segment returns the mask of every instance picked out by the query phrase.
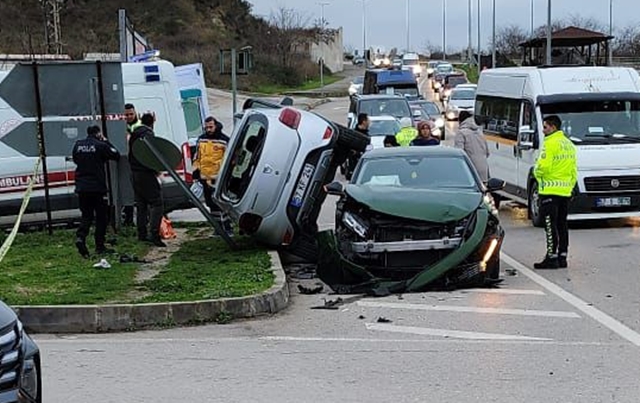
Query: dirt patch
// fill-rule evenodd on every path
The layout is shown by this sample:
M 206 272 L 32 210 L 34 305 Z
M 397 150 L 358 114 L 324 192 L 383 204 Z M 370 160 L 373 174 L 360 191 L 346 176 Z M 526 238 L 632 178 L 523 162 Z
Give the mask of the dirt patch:
M 125 295 L 124 301 L 135 301 L 146 297 L 152 295 L 151 291 L 146 290 L 143 284 L 147 281 L 152 279 L 159 274 L 163 267 L 167 265 L 171 256 L 180 249 L 181 245 L 185 242 L 205 236 L 210 235 L 211 230 L 207 228 L 203 228 L 196 231 L 192 229 L 182 228 L 174 228 L 178 237 L 163 241 L 167 244 L 167 248 L 161 248 L 153 247 L 150 251 L 144 258 L 148 263 L 141 264 L 137 272 L 135 279 L 136 288 Z

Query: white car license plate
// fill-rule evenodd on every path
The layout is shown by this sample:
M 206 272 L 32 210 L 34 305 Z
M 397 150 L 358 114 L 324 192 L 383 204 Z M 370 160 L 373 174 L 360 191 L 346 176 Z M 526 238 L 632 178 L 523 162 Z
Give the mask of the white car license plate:
M 631 206 L 631 197 L 616 197 L 612 198 L 596 198 L 596 207 L 616 207 Z
M 295 191 L 290 204 L 295 207 L 300 207 L 302 204 L 304 195 L 310 181 L 313 175 L 315 167 L 310 164 L 305 164 L 302 174 L 299 180 Z

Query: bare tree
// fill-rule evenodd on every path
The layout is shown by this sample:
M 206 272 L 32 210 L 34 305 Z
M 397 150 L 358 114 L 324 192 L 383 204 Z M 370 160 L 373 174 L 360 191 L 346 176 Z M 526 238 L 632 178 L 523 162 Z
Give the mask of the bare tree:
M 496 34 L 496 50 L 501 53 L 507 56 L 513 56 L 520 53 L 520 49 L 519 45 L 528 39 L 528 35 L 523 28 L 514 24 L 513 24 L 499 28 Z
M 600 32 L 604 32 L 606 29 L 604 25 L 599 21 L 591 17 L 584 17 L 577 14 L 571 14 L 564 20 L 565 27 L 572 26 L 593 31 Z
M 624 57 L 633 57 L 640 54 L 640 28 L 634 25 L 630 25 L 624 28 L 623 28 L 616 33 L 614 43 L 614 55 Z
M 270 20 L 270 25 L 272 26 L 271 35 L 276 54 L 280 57 L 280 62 L 283 67 L 291 67 L 294 55 L 303 51 L 302 47 L 307 43 L 310 37 L 309 29 L 311 18 L 302 14 L 296 10 L 291 8 L 281 7 L 271 13 Z

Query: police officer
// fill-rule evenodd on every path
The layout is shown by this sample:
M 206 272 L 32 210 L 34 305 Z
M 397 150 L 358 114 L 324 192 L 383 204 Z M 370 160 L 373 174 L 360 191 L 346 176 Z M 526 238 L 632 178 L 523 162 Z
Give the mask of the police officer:
M 534 168 L 534 175 L 538 184 L 538 189 L 540 197 L 540 213 L 544 218 L 547 250 L 545 258 L 541 262 L 533 264 L 535 269 L 547 269 L 566 268 L 569 241 L 567 220 L 569 203 L 577 180 L 577 167 L 576 148 L 560 129 L 562 124 L 558 116 L 553 115 L 545 118 L 543 122 L 543 131 L 545 135 L 544 146 Z
M 398 144 L 401 146 L 409 146 L 410 144 L 418 135 L 417 129 L 413 127 L 413 122 L 411 118 L 407 117 L 403 117 L 400 121 L 401 126 L 401 130 L 395 136 Z
M 80 254 L 87 259 L 90 255 L 86 245 L 86 241 L 92 222 L 95 217 L 95 251 L 99 254 L 110 252 L 105 246 L 105 239 L 108 217 L 107 195 L 108 191 L 105 168 L 105 164 L 110 160 L 118 161 L 120 154 L 116 148 L 112 146 L 102 134 L 98 126 L 93 125 L 87 128 L 87 137 L 75 143 L 72 154 L 73 160 L 76 164 L 75 177 L 75 191 L 78 195 L 80 208 L 82 216 L 80 225 L 76 234 L 76 246 Z
M 153 114 L 149 113 L 144 113 L 140 119 L 142 124 L 134 130 L 129 140 L 129 161 L 133 177 L 133 184 L 137 214 L 136 221 L 138 239 L 142 241 L 147 241 L 158 247 L 167 247 L 160 237 L 160 227 L 163 215 L 163 205 L 161 188 L 158 177 L 160 173 L 144 165 L 137 159 L 132 151 L 136 142 L 144 138 L 155 136 L 153 129 L 155 118 Z
M 210 115 L 205 120 L 205 132 L 198 138 L 195 157 L 193 163 L 193 180 L 199 180 L 203 187 L 203 191 L 206 203 L 215 219 L 221 223 L 228 235 L 233 235 L 233 230 L 230 221 L 213 200 L 214 185 L 217 179 L 227 146 L 230 138 L 222 132 L 223 125 Z

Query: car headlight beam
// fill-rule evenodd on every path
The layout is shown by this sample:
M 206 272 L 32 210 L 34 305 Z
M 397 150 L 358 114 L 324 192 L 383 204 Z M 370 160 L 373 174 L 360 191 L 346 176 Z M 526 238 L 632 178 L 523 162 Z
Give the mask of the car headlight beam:
M 342 220 L 345 226 L 354 232 L 362 238 L 366 238 L 367 233 L 369 228 L 360 218 L 350 212 L 346 212 L 343 216 Z
M 436 127 L 440 128 L 444 127 L 445 124 L 443 119 L 441 118 L 437 118 L 435 122 Z

